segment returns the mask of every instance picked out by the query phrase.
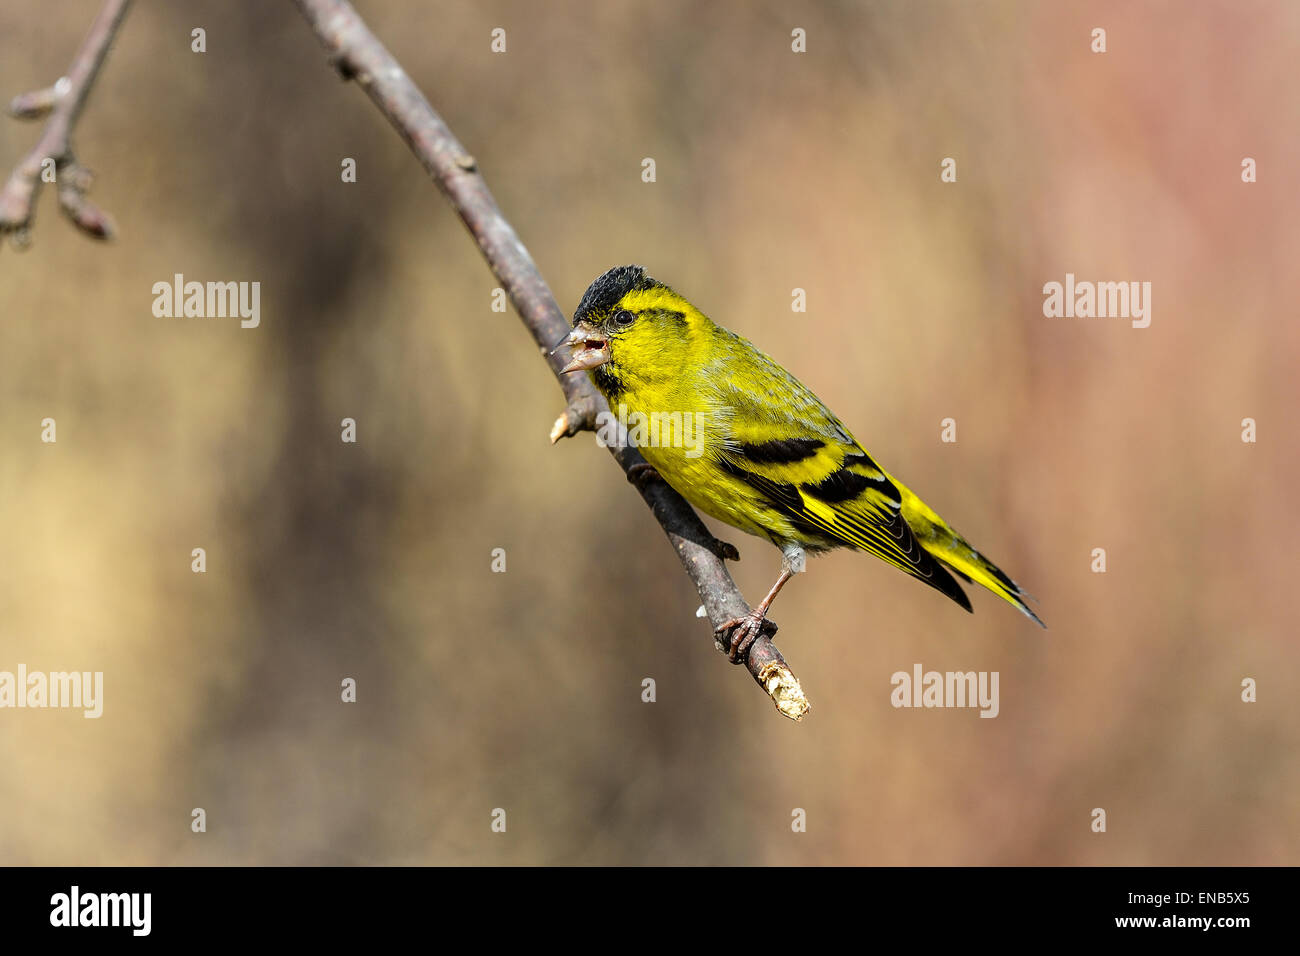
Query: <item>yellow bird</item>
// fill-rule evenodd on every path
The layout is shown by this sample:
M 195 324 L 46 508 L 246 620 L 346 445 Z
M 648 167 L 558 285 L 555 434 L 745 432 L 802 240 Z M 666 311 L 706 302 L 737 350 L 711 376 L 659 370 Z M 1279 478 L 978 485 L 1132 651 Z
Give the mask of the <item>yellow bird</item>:
M 647 275 L 641 266 L 629 265 L 609 270 L 590 285 L 575 312 L 573 332 L 562 342 L 573 350 L 564 372 L 587 371 L 610 405 L 629 422 L 657 423 L 661 428 L 629 429 L 642 455 L 659 476 L 699 510 L 746 532 L 769 540 L 783 551 L 782 572 L 768 594 L 749 614 L 718 627 L 718 638 L 727 638 L 731 660 L 740 661 L 759 634 L 772 601 L 791 576 L 805 570 L 806 555 L 844 546 L 867 551 L 941 592 L 970 612 L 972 604 L 952 574 L 987 588 L 1045 627 L 1024 599 L 1031 597 L 904 485 L 878 465 L 837 418 L 804 384 L 742 337 L 714 323 L 674 290 Z

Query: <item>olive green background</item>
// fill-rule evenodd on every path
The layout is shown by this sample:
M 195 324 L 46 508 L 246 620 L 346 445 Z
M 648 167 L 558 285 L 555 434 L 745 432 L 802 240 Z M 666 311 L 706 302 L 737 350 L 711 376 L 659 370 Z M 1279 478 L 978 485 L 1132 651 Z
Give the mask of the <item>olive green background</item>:
M 358 8 L 466 145 L 567 312 L 606 267 L 638 261 L 813 386 L 874 455 L 1040 599 L 1046 633 L 982 590 L 973 617 L 873 558 L 843 551 L 814 561 L 774 605 L 781 646 L 814 702 L 801 726 L 782 719 L 747 674 L 715 653 L 694 592 L 650 514 L 591 436 L 548 445 L 561 394 L 515 315 L 490 311 L 494 280 L 450 208 L 361 90 L 339 80 L 291 3 L 137 3 L 93 93 L 74 142 L 121 234 L 104 246 L 77 235 L 43 194 L 32 249 L 0 253 L 0 669 L 103 670 L 106 710 L 97 722 L 70 711 L 0 711 L 0 862 L 24 864 L 382 863 L 1277 864 L 1298 862 L 1296 584 L 1296 206 L 1299 8 L 1291 3 L 688 3 L 366 2 Z M 0 99 L 51 82 L 65 70 L 99 5 L 93 0 L 12 0 L 0 8 Z M 1001 714 L 891 708 L 890 674 L 925 668 L 1000 672 Z M 1066 276 L 1153 283 L 1151 328 L 1116 319 L 1045 319 L 1042 286 Z M 262 323 L 153 317 L 153 282 L 261 281 Z M 752 600 L 772 582 L 780 556 L 769 544 L 714 526 L 744 554 L 734 575 Z M 39 126 L 0 120 L 0 170 L 34 144 Z M 340 443 L 341 418 L 357 419 L 359 443 Z M 1259 183 L 1240 182 L 1244 156 L 1259 161 Z M 358 680 L 358 703 L 339 702 L 342 678 Z M 1109 53 L 1089 52 L 1095 26 L 1107 28 Z M 39 442 L 44 417 L 58 420 L 58 444 Z M 958 183 L 940 183 L 942 158 L 958 160 Z M 358 183 L 340 182 L 342 158 L 357 159 Z M 1245 677 L 1259 680 L 1259 702 L 1240 702 Z M 190 572 L 193 547 L 207 549 L 207 574 Z M 507 30 L 507 53 L 489 52 L 492 28 Z M 807 30 L 807 54 L 790 52 L 792 28 Z M 506 549 L 507 573 L 490 573 L 491 549 Z M 1092 808 L 1108 811 L 1108 832 L 1090 832 Z M 207 810 L 207 833 L 189 831 L 193 807 Z M 1244 417 L 1258 421 L 1258 443 L 1240 441 Z M 1106 548 L 1108 572 L 1092 573 L 1092 548 Z M 657 160 L 657 183 L 641 182 L 642 158 Z M 807 810 L 807 833 L 791 833 L 792 809 Z M 793 288 L 807 290 L 808 312 L 790 311 Z M 207 30 L 207 53 L 189 51 L 196 26 Z M 508 810 L 506 834 L 489 830 L 496 807 Z M 657 681 L 657 703 L 641 702 L 643 678 Z

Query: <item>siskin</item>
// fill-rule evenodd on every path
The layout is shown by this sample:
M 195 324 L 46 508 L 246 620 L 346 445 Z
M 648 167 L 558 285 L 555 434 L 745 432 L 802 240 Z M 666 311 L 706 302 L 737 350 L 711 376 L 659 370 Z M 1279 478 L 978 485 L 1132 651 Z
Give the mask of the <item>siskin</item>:
M 714 323 L 687 300 L 636 265 L 611 269 L 590 285 L 576 310 L 573 331 L 562 343 L 573 350 L 564 372 L 586 371 L 612 407 L 624 406 L 630 415 L 676 424 L 676 413 L 699 428 L 699 439 L 688 442 L 663 439 L 638 446 L 649 467 L 701 511 L 742 530 L 771 541 L 784 552 L 780 576 L 764 599 L 749 614 L 719 626 L 718 637 L 727 639 L 731 661 L 740 661 L 759 634 L 772 601 L 791 576 L 805 569 L 806 555 L 844 546 L 867 551 L 941 592 L 970 612 L 972 604 L 952 574 L 990 590 L 1045 627 L 1024 601 L 1029 595 L 906 487 L 873 460 L 838 419 L 807 387 L 744 338 Z

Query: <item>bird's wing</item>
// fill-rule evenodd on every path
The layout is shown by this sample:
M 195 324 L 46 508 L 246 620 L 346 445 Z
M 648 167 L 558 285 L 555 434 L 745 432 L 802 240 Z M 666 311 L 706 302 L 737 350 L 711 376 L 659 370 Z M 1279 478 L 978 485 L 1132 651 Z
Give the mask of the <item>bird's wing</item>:
M 807 538 L 806 545 L 822 540 L 824 546 L 848 546 L 867 551 L 942 592 L 970 611 L 970 601 L 952 576 L 918 542 L 902 512 L 902 494 L 887 475 L 816 396 L 773 361 L 761 354 L 756 379 L 725 384 L 719 389 L 719 403 L 725 407 L 725 433 L 717 457 L 721 468 L 758 491 L 772 508 L 788 517 Z

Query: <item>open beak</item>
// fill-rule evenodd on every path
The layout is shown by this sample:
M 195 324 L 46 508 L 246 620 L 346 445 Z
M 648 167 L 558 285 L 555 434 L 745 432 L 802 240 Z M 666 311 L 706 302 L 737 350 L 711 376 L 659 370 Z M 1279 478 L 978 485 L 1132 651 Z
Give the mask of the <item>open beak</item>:
M 573 350 L 570 362 L 561 369 L 561 373 L 590 370 L 609 362 L 611 357 L 610 345 L 607 337 L 593 326 L 584 321 L 579 323 L 570 334 L 556 349 L 566 346 Z

